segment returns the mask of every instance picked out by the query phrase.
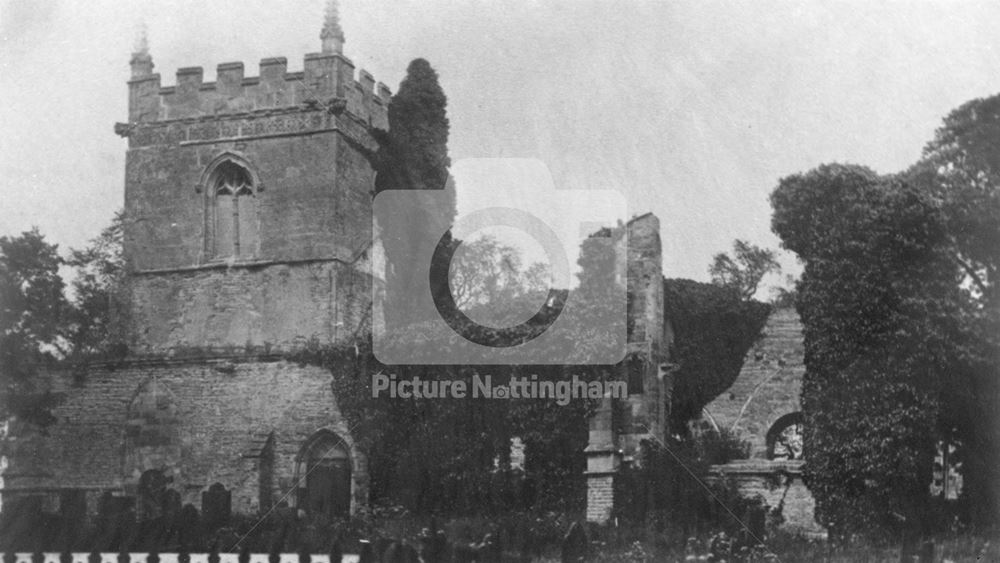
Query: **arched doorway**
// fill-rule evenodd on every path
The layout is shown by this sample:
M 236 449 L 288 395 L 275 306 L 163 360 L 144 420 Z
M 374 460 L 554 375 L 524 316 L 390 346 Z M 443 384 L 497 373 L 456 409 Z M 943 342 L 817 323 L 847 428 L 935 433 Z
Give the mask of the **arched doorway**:
M 297 459 L 298 507 L 310 514 L 321 514 L 332 517 L 336 516 L 347 517 L 350 513 L 351 491 L 351 461 L 348 445 L 333 432 L 322 430 L 313 435 L 303 447 Z

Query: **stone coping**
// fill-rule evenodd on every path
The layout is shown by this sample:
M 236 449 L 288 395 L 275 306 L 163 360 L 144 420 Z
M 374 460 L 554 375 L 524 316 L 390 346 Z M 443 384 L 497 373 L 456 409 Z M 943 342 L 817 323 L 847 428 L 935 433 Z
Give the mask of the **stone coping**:
M 763 475 L 772 474 L 780 471 L 794 475 L 800 475 L 806 460 L 793 460 L 745 459 L 747 460 L 735 460 L 723 465 L 713 465 L 709 467 L 709 473 L 717 475 Z

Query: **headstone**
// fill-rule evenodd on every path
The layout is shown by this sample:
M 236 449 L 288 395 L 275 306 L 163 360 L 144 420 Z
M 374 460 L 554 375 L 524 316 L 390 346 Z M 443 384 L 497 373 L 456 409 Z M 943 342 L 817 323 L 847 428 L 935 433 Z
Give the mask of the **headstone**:
M 182 551 L 189 552 L 195 549 L 200 543 L 200 516 L 197 509 L 191 504 L 186 504 L 181 509 L 179 517 L 180 520 L 178 528 L 178 542 Z
M 164 494 L 164 498 L 163 507 L 165 519 L 169 521 L 179 514 L 182 507 L 182 502 L 180 493 L 176 490 L 172 488 L 168 488 Z
M 335 538 L 333 542 L 329 553 L 330 563 L 341 563 L 343 557 L 343 553 L 339 538 Z
M 231 492 L 226 490 L 224 486 L 218 482 L 210 486 L 208 490 L 202 493 L 202 506 L 203 522 L 207 529 L 215 529 L 225 524 L 229 519 L 231 515 Z
M 377 561 L 374 552 L 374 548 L 369 540 L 363 539 L 359 541 L 360 546 L 358 563 L 377 563 Z
M 389 544 L 382 557 L 382 563 L 420 563 L 417 551 L 410 545 L 400 540 L 396 540 Z

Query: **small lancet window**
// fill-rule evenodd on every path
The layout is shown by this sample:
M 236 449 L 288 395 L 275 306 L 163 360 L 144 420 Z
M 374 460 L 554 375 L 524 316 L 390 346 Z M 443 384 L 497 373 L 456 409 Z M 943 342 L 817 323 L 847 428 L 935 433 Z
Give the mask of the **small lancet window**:
M 258 223 L 256 201 L 253 179 L 247 169 L 231 161 L 224 161 L 213 171 L 211 184 L 214 192 L 214 253 L 216 257 L 250 257 L 254 255 L 257 244 Z

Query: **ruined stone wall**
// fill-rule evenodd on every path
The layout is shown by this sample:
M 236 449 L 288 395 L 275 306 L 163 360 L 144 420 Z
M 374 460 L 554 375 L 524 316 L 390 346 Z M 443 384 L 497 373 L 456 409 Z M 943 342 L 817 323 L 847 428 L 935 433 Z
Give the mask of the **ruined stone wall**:
M 649 213 L 630 220 L 626 226 L 627 239 L 628 343 L 629 352 L 637 356 L 625 366 L 631 383 L 629 391 L 630 396 L 621 428 L 627 457 L 636 451 L 640 441 L 649 435 L 661 441 L 666 434 L 667 408 L 672 381 L 664 376 L 661 366 L 666 360 L 666 354 L 669 344 L 666 339 L 663 298 L 662 248 L 658 217 Z
M 630 356 L 618 366 L 618 376 L 629 382 L 629 398 L 622 400 L 605 398 L 590 419 L 588 443 L 585 453 L 587 460 L 587 497 L 586 518 L 588 522 L 607 523 L 616 509 L 615 478 L 622 465 L 637 463 L 641 441 L 652 438 L 662 441 L 667 431 L 668 406 L 673 380 L 662 368 L 670 343 L 669 322 L 664 317 L 663 298 L 662 248 L 657 217 L 650 213 L 632 219 L 614 235 L 620 237 L 616 259 L 625 261 L 627 295 L 628 349 Z M 627 248 L 620 245 L 621 241 L 627 243 Z
M 800 397 L 803 377 L 805 372 L 802 326 L 797 314 L 793 309 L 780 309 L 772 312 L 763 330 L 761 337 L 746 355 L 743 366 L 738 377 L 731 387 L 716 398 L 705 409 L 707 422 L 721 428 L 734 430 L 740 438 L 751 443 L 751 458 L 765 458 L 767 453 L 766 434 L 774 423 L 781 417 L 801 410 Z
M 770 508 L 782 505 L 783 530 L 819 536 L 826 532 L 814 520 L 815 501 L 801 477 L 802 460 L 767 460 L 767 433 L 781 417 L 799 412 L 802 381 L 805 371 L 802 325 L 796 312 L 789 308 L 773 311 L 764 327 L 761 337 L 746 355 L 742 369 L 734 384 L 706 407 L 702 425 L 734 430 L 738 437 L 751 445 L 750 458 L 712 467 L 712 473 L 718 478 L 725 478 L 744 497 L 761 496 Z
M 330 371 L 271 358 L 233 358 L 192 362 L 133 361 L 117 366 L 108 364 L 73 373 L 69 370 L 50 374 L 54 391 L 63 395 L 63 402 L 52 411 L 57 421 L 43 433 L 35 431 L 3 444 L 11 464 L 4 473 L 5 495 L 64 489 L 86 489 L 91 513 L 96 510 L 96 498 L 104 491 L 134 495 L 142 472 L 152 469 L 162 470 L 185 502 L 201 508 L 201 493 L 217 481 L 232 491 L 233 512 L 256 513 L 261 496 L 296 504 L 296 458 L 306 440 L 320 429 L 331 430 L 349 445 L 352 465 L 352 510 L 367 503 L 367 460 L 357 448 L 332 392 Z M 271 439 L 273 457 L 269 495 L 261 492 L 260 475 L 263 449 Z
M 712 479 L 722 480 L 732 486 L 745 498 L 760 497 L 769 508 L 774 509 L 780 506 L 780 512 L 783 520 L 779 528 L 786 532 L 817 536 L 825 535 L 825 530 L 814 521 L 815 501 L 802 479 L 801 472 L 803 461 L 780 461 L 748 460 L 712 467 Z

